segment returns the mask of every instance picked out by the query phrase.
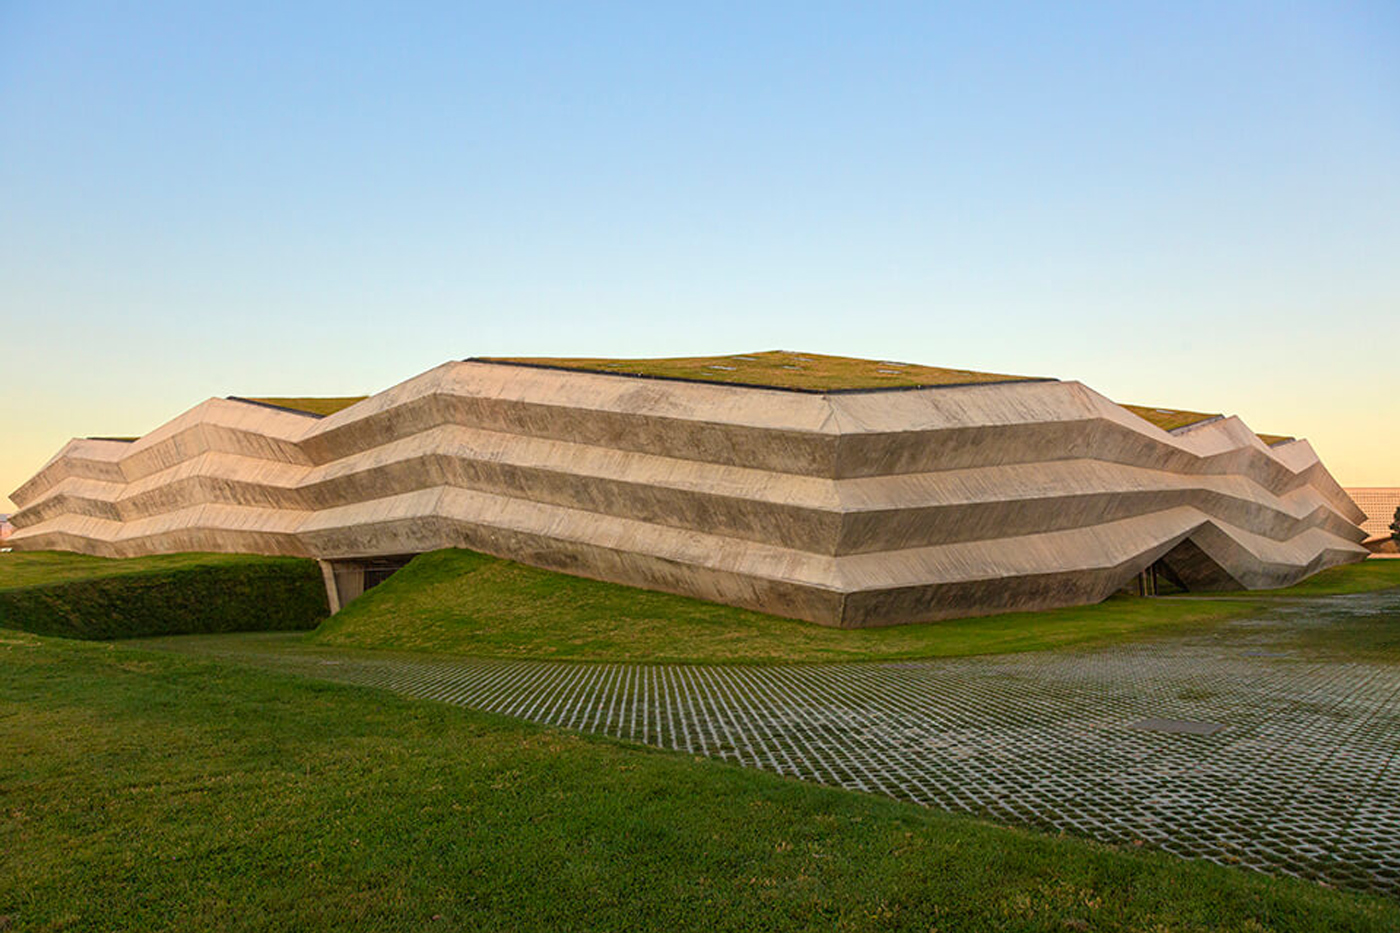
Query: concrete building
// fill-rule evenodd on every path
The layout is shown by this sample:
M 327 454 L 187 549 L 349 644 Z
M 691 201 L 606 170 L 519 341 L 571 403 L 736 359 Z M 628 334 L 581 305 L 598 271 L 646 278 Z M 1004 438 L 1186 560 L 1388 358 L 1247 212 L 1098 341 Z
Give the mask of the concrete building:
M 15 493 L 15 548 L 58 548 L 111 556 L 199 550 L 301 555 L 321 559 L 335 608 L 421 551 L 460 546 L 566 572 L 723 602 L 834 626 L 873 626 L 1096 602 L 1150 573 L 1194 590 L 1285 586 L 1324 567 L 1365 558 L 1363 513 L 1335 482 L 1306 441 L 1257 435 L 1236 417 L 1119 405 L 1079 383 L 777 352 L 695 360 L 472 360 L 450 362 L 360 401 L 209 399 L 135 441 L 74 439 Z
M 1391 525 L 1400 509 L 1400 487 L 1358 487 L 1345 490 L 1366 517 L 1361 523 L 1361 528 L 1366 535 L 1365 544 L 1372 551 L 1383 556 L 1394 555 L 1400 552 L 1393 539 Z

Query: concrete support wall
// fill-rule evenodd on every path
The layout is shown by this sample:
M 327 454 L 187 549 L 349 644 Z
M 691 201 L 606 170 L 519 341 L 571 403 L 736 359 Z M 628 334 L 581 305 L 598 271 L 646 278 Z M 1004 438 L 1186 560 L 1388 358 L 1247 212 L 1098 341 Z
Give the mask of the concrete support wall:
M 881 625 L 1096 601 L 1123 587 L 1159 559 L 1201 586 L 1281 587 L 1323 567 L 1362 558 L 1360 513 L 1303 440 L 1269 447 L 1235 417 L 1167 434 L 1079 383 L 1050 381 L 824 395 L 465 362 L 446 364 L 324 419 L 232 400 L 211 399 L 135 442 L 74 440 L 16 493 L 15 548 L 63 548 L 114 557 L 192 549 L 314 556 L 353 576 L 346 562 L 462 546 L 572 573 L 705 598 L 831 625 Z M 339 601 L 356 588 L 348 575 Z

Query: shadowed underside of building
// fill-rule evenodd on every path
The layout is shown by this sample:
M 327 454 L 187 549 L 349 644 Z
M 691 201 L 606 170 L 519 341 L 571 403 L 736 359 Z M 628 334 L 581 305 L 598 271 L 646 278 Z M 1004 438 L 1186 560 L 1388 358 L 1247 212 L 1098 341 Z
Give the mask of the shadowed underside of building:
M 1264 441 L 1236 417 L 1211 417 L 1168 431 L 1076 382 L 1030 380 L 869 362 L 858 378 L 798 380 L 821 357 L 757 355 L 704 364 L 683 378 L 641 378 L 615 362 L 467 360 L 444 365 L 325 416 L 241 399 L 210 399 L 137 440 L 74 439 L 15 494 L 13 547 L 124 556 L 180 551 L 254 552 L 322 559 L 334 608 L 417 552 L 458 546 L 585 576 L 688 595 L 830 625 L 875 626 L 1099 601 L 1152 569 L 1190 590 L 1282 587 L 1327 566 L 1364 558 L 1362 515 L 1303 440 Z

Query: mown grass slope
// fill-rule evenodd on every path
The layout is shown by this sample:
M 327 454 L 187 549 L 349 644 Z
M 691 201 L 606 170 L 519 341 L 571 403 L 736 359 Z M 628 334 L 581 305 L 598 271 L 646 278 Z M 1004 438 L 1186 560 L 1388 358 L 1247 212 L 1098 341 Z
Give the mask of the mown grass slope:
M 1241 616 L 1259 608 L 1252 594 L 1238 599 L 1204 601 L 1116 598 L 1100 605 L 876 629 L 839 630 L 703 601 L 560 574 L 465 550 L 446 550 L 418 556 L 408 566 L 328 620 L 312 636 L 315 641 L 334 645 L 489 656 L 603 660 L 735 663 L 887 659 L 1024 651 L 1133 638 Z
M 1278 589 L 1244 592 L 1224 595 L 1246 595 L 1259 598 L 1285 598 L 1314 597 L 1353 594 L 1400 587 L 1400 561 L 1385 559 L 1368 559 L 1360 562 L 1333 567 L 1315 574 L 1290 587 Z
M 0 632 L 0 912 L 6 932 L 66 929 L 136 930 L 723 931 L 849 930 L 1038 931 L 1378 931 L 1400 929 L 1400 905 L 1291 880 L 1013 829 L 708 761 L 554 731 L 434 703 L 165 654 Z
M 62 637 L 104 639 L 169 634 L 262 630 L 312 629 L 328 612 L 320 573 L 313 561 L 291 558 L 191 553 L 116 560 L 62 552 L 13 552 L 0 555 L 0 627 Z
M 0 591 L 22 587 L 68 583 L 86 579 L 148 573 L 156 571 L 171 571 L 218 564 L 226 565 L 257 564 L 267 559 L 257 556 L 190 552 L 125 559 L 111 559 L 61 551 L 24 551 L 0 554 Z

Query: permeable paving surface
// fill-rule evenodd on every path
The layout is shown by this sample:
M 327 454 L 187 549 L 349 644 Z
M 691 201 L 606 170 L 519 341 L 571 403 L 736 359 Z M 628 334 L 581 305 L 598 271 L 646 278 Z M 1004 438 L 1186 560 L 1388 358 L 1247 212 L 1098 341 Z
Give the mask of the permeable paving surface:
M 468 659 L 309 648 L 287 635 L 193 636 L 140 643 L 406 694 L 729 761 L 803 779 L 1017 823 L 1400 897 L 1400 657 L 1362 659 L 1328 648 L 1329 638 L 1400 627 L 1400 591 L 1287 604 L 1256 619 L 1234 622 L 1205 634 L 1105 648 L 917 661 L 763 666 L 656 665 Z

